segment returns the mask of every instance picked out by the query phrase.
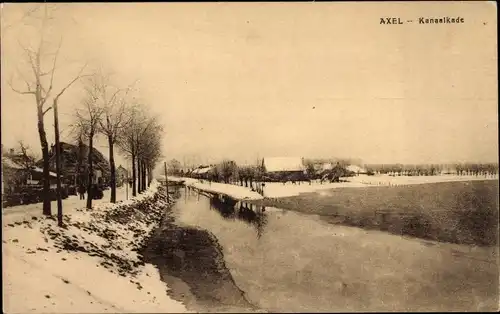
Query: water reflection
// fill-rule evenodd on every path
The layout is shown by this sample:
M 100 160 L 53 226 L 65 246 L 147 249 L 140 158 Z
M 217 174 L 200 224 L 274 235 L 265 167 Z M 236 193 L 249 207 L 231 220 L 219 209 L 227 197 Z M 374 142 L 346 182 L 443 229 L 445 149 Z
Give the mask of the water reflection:
M 258 239 L 262 236 L 266 222 L 265 207 L 260 205 L 242 201 L 238 201 L 228 197 L 215 195 L 211 197 L 209 201 L 210 203 L 210 209 L 217 211 L 223 218 L 230 220 L 234 220 L 238 219 L 252 226 L 256 229 Z

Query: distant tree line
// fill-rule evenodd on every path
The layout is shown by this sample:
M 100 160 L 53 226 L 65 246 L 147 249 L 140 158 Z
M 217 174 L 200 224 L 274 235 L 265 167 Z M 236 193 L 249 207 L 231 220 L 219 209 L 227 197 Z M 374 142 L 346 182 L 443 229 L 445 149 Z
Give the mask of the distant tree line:
M 366 174 L 371 175 L 378 174 L 400 176 L 432 176 L 444 174 L 471 175 L 494 175 L 498 174 L 498 164 L 494 163 L 459 163 L 455 164 L 365 164 Z M 219 163 L 211 165 L 200 166 L 199 169 L 211 169 L 198 174 L 193 173 L 194 168 L 189 171 L 183 170 L 180 163 L 176 160 L 169 161 L 169 174 L 174 175 L 179 175 L 204 179 L 214 182 L 229 183 L 236 184 L 247 187 L 253 187 L 254 183 L 259 182 L 270 181 L 265 172 L 261 164 L 238 166 L 233 160 L 224 160 Z M 306 159 L 304 162 L 304 173 L 294 177 L 283 177 L 280 181 L 307 181 L 319 179 L 323 181 L 338 182 L 341 177 L 346 177 L 355 175 L 356 174 L 346 169 L 350 161 L 346 159 Z M 336 164 L 332 165 L 331 169 L 321 169 L 317 164 L 328 163 L 332 163 L 331 160 L 336 160 Z
M 210 182 L 216 182 L 230 184 L 237 184 L 246 187 L 253 188 L 258 183 L 270 181 L 286 182 L 287 181 L 295 182 L 308 181 L 319 179 L 323 181 L 339 182 L 341 177 L 349 176 L 354 174 L 349 172 L 346 168 L 349 162 L 345 161 L 341 164 L 338 160 L 336 165 L 332 165 L 331 169 L 317 171 L 314 167 L 313 161 L 307 160 L 304 163 L 305 170 L 298 172 L 291 172 L 287 174 L 282 174 L 275 177 L 270 177 L 265 171 L 263 166 L 260 161 L 254 165 L 238 165 L 235 161 L 227 159 L 216 164 L 199 166 L 197 169 L 201 170 L 206 169 L 200 173 L 196 173 L 195 168 L 185 172 L 181 169 L 180 162 L 174 159 L 169 162 L 169 168 L 168 173 L 171 175 L 183 175 L 189 177 L 204 179 Z
M 498 174 L 498 163 L 457 163 L 455 164 L 377 164 L 365 165 L 367 171 L 377 174 L 384 174 L 402 176 L 431 176 L 443 174 L 450 174 L 455 173 L 458 175 L 494 175 Z

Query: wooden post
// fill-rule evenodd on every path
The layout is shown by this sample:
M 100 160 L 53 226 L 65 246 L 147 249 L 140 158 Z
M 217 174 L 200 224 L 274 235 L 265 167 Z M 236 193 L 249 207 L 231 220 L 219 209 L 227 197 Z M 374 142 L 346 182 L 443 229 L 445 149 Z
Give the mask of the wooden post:
M 125 181 L 126 189 L 126 200 L 128 200 L 128 190 L 129 182 L 128 175 L 128 171 L 127 169 L 126 178 L 126 183 Z
M 61 171 L 60 162 L 60 145 L 59 132 L 58 115 L 58 111 L 57 98 L 53 102 L 54 120 L 55 142 L 56 171 L 56 178 L 57 188 L 56 192 L 57 198 L 57 204 L 58 212 L 57 210 L 58 225 L 60 228 L 63 224 L 63 211 L 62 207 L 61 188 L 61 180 L 60 175 Z
M 169 193 L 168 188 L 168 184 L 167 169 L 166 160 L 164 163 L 165 182 L 166 187 L 167 199 L 168 200 Z

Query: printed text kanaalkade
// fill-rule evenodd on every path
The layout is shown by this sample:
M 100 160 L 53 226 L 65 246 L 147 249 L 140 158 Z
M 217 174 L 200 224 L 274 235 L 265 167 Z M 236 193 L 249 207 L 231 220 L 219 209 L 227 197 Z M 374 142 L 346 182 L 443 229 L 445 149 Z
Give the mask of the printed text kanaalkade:
M 462 17 L 449 17 L 431 18 L 427 18 L 421 17 L 417 20 L 419 24 L 457 24 L 464 23 L 464 18 Z
M 380 17 L 380 24 L 389 25 L 399 25 L 408 23 L 413 24 L 411 23 L 424 24 L 463 24 L 466 20 L 462 17 L 452 17 L 447 16 L 443 17 L 420 17 L 416 20 L 410 20 L 412 19 L 405 20 L 399 17 Z

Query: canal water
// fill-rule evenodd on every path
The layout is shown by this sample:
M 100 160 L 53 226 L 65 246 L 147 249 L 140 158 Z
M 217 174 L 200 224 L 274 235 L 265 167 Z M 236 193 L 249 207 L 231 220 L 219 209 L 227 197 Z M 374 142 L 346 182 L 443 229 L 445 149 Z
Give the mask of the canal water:
M 498 287 L 494 290 L 496 265 L 457 257 L 441 246 L 418 240 L 404 238 L 380 232 L 329 224 L 317 216 L 206 196 L 182 187 L 177 193 L 178 201 L 167 214 L 161 227 L 151 239 L 146 259 L 158 266 L 163 280 L 169 284 L 172 296 L 185 302 L 191 309 L 205 311 L 255 311 L 262 310 L 275 312 L 382 311 L 417 311 L 487 309 L 498 301 Z

